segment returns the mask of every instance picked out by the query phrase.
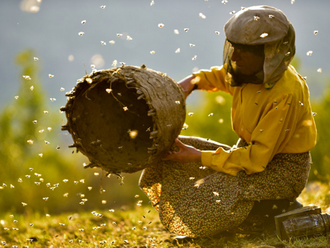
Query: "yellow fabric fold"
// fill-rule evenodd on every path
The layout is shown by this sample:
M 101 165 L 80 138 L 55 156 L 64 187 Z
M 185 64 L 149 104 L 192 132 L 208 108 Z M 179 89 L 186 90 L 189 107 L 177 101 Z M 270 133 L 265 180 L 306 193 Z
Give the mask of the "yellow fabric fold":
M 245 84 L 241 87 L 231 87 L 225 80 L 225 70 L 221 67 L 213 67 L 209 70 L 203 70 L 194 74 L 198 79 L 198 88 L 210 91 L 216 91 L 221 90 L 229 93 L 233 95 L 232 116 L 232 124 L 234 130 L 238 136 L 248 142 L 248 146 L 226 151 L 220 148 L 216 151 L 202 151 L 202 164 L 218 171 L 233 175 L 236 175 L 238 171 L 244 170 L 248 174 L 256 173 L 263 171 L 275 155 L 279 153 L 300 153 L 309 151 L 316 145 L 316 129 L 309 98 L 309 90 L 305 81 L 295 70 L 291 65 L 279 81 L 269 90 L 265 89 L 263 85 L 259 84 Z

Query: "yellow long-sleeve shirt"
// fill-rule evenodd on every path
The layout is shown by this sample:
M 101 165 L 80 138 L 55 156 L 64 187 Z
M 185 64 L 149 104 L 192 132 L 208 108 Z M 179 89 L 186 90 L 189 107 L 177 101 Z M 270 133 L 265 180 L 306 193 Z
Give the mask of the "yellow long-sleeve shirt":
M 239 171 L 243 170 L 248 174 L 256 173 L 263 171 L 274 156 L 279 153 L 300 153 L 309 151 L 316 145 L 316 129 L 309 98 L 309 90 L 305 81 L 295 70 L 292 66 L 289 66 L 279 81 L 270 89 L 265 89 L 264 84 L 245 84 L 240 87 L 232 87 L 225 80 L 225 69 L 222 67 L 213 67 L 209 70 L 202 70 L 194 74 L 199 88 L 209 91 L 216 91 L 220 90 L 229 93 L 233 96 L 232 111 L 232 126 L 234 131 L 243 139 L 250 144 L 246 147 L 242 147 L 228 151 L 219 148 L 215 151 L 202 151 L 202 164 L 215 170 L 227 173 L 235 176 Z

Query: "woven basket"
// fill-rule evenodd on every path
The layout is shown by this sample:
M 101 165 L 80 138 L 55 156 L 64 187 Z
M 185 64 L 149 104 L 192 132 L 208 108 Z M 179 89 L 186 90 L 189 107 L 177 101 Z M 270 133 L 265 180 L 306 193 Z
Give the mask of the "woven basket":
M 186 113 L 184 95 L 180 86 L 173 80 L 163 73 L 147 69 L 144 65 L 140 68 L 133 66 L 124 66 L 106 70 L 95 71 L 79 80 L 71 92 L 67 93 L 68 99 L 66 106 L 60 109 L 66 112 L 67 124 L 62 126 L 62 130 L 67 130 L 72 136 L 74 144 L 68 147 L 74 147 L 89 158 L 90 164 L 85 167 L 100 167 L 108 172 L 117 174 L 122 172 L 131 173 L 144 169 L 150 164 L 158 161 L 164 157 L 173 144 L 175 139 L 179 135 L 185 120 Z

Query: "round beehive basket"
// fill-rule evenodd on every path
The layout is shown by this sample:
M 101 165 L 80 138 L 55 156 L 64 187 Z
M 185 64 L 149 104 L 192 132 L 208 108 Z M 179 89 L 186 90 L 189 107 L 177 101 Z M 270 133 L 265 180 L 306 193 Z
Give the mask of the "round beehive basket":
M 100 167 L 110 173 L 132 173 L 146 168 L 149 164 L 154 163 L 164 157 L 173 144 L 175 139 L 179 134 L 185 121 L 185 104 L 184 95 L 180 86 L 165 74 L 148 69 L 144 66 L 140 67 L 130 66 L 124 66 L 106 70 L 95 71 L 79 80 L 71 92 L 67 93 L 68 99 L 66 106 L 60 109 L 66 112 L 67 124 L 62 126 L 62 130 L 67 130 L 72 136 L 74 144 L 69 147 L 74 147 L 89 158 L 90 163 L 87 167 Z

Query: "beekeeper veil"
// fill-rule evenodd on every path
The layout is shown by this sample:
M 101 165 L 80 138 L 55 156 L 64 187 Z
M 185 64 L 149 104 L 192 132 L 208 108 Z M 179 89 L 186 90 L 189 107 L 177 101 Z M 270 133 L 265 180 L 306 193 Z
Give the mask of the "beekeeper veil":
M 281 77 L 291 61 L 295 53 L 295 32 L 292 25 L 282 11 L 273 7 L 267 6 L 254 6 L 247 8 L 243 8 L 229 19 L 224 28 L 226 39 L 224 46 L 223 57 L 223 65 L 227 70 L 227 74 L 226 78 L 232 86 L 240 86 L 244 83 L 263 83 L 266 89 L 270 89 Z M 235 46 L 246 50 L 264 57 L 263 70 L 253 75 L 242 75 L 236 67 L 235 63 L 232 59 L 233 52 Z

